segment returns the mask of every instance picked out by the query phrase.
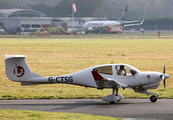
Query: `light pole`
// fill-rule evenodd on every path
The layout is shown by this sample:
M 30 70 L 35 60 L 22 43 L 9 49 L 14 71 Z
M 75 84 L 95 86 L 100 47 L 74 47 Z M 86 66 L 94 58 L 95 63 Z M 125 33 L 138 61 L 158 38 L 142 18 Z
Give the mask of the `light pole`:
M 19 16 L 19 2 L 22 0 L 17 0 L 18 4 L 17 2 L 17 19 Z
M 72 29 L 73 33 L 74 31 L 74 10 L 72 5 L 72 18 L 73 22 L 71 23 L 73 24 L 72 27 L 73 25 Z

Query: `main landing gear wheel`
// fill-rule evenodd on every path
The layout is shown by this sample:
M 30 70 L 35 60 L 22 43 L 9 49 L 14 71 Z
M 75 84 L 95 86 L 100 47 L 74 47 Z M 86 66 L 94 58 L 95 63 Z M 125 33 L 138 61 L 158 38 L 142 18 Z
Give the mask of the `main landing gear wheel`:
M 115 102 L 110 102 L 110 104 L 115 104 Z
M 151 103 L 152 102 L 156 102 L 157 101 L 157 97 L 154 95 L 153 94 L 150 98 Z

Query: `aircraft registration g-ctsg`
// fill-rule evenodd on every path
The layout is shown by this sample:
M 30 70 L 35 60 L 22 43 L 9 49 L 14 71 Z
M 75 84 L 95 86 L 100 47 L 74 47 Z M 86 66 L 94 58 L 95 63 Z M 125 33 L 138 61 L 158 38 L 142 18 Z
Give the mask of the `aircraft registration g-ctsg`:
M 23 85 L 33 85 L 46 84 L 50 84 L 61 83 L 78 85 L 82 86 L 95 88 L 100 89 L 109 88 L 113 89 L 113 93 L 101 99 L 103 100 L 111 103 L 112 104 L 120 101 L 124 99 L 123 95 L 119 94 L 118 93 L 119 88 L 125 89 L 126 88 L 131 88 L 135 91 L 133 92 L 142 93 L 148 95 L 152 95 L 150 98 L 151 102 L 156 102 L 159 95 L 156 93 L 149 92 L 146 90 L 151 89 L 157 89 L 161 82 L 163 80 L 165 91 L 166 89 L 165 79 L 168 79 L 170 76 L 167 74 L 165 74 L 165 65 L 164 68 L 163 73 L 157 72 L 142 72 L 135 68 L 129 65 L 125 64 L 112 64 L 100 65 L 88 68 L 78 72 L 66 75 L 50 77 L 44 77 L 33 72 L 31 70 L 27 64 L 25 60 L 26 56 L 22 55 L 6 55 L 5 58 L 6 74 L 9 79 L 15 82 L 20 82 L 22 86 Z

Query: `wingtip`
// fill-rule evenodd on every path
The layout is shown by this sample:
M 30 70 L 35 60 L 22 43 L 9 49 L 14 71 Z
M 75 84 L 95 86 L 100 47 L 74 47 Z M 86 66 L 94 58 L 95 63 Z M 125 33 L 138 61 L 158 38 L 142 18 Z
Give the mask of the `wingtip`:
M 145 19 L 143 18 L 142 22 L 141 23 L 142 25 Z

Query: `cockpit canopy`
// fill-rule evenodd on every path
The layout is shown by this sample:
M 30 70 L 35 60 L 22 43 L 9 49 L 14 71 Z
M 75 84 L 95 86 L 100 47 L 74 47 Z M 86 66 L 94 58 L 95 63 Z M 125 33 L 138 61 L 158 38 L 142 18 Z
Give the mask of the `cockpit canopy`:
M 121 76 L 125 76 L 129 77 L 134 76 L 141 71 L 139 71 L 139 70 L 129 65 L 125 64 L 116 64 L 118 65 L 113 66 L 115 65 L 106 65 L 94 68 L 93 71 L 97 71 L 97 72 L 102 74 L 113 75 L 114 72 L 116 74 L 114 75 Z M 121 73 L 122 72 L 124 73 Z

